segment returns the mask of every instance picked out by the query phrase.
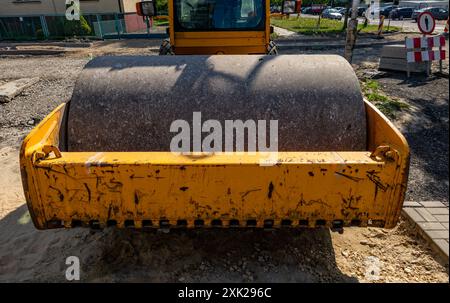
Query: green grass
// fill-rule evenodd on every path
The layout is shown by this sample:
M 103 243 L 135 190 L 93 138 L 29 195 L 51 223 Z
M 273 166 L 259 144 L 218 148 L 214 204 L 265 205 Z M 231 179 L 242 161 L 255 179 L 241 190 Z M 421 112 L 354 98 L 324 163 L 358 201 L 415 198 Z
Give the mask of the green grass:
M 343 23 L 339 21 L 321 18 L 320 25 L 321 26 L 317 27 L 318 19 L 314 18 L 302 18 L 292 17 L 294 18 L 287 19 L 271 18 L 271 24 L 273 25 L 302 34 L 308 35 L 321 34 L 327 35 L 328 34 L 338 34 L 343 33 Z M 358 31 L 365 33 L 375 33 L 378 29 L 378 25 L 367 25 L 365 28 L 362 23 L 358 25 Z M 400 29 L 398 27 L 390 26 L 390 31 L 397 31 Z
M 367 99 L 372 102 L 377 102 L 377 101 L 381 102 L 385 102 L 389 101 L 389 98 L 386 96 L 379 93 L 375 93 L 371 92 L 372 93 L 368 93 L 366 96 Z
M 391 118 L 395 118 L 397 113 L 402 110 L 405 109 L 410 108 L 408 107 L 410 106 L 405 103 L 395 100 L 387 99 L 389 100 L 379 102 L 375 102 L 375 106 L 382 112 L 386 115 Z
M 168 26 L 169 24 L 168 20 L 154 20 L 153 23 L 154 26 Z
M 372 79 L 368 80 L 362 81 L 362 90 L 364 95 L 368 101 L 372 103 L 382 112 L 387 116 L 391 118 L 395 118 L 397 113 L 405 109 L 409 108 L 409 105 L 405 103 L 390 97 L 386 95 L 380 90 L 380 86 L 378 82 Z
M 379 85 L 377 81 L 373 80 L 366 80 L 365 82 L 365 86 L 363 86 L 367 89 L 375 90 L 375 91 L 379 89 Z

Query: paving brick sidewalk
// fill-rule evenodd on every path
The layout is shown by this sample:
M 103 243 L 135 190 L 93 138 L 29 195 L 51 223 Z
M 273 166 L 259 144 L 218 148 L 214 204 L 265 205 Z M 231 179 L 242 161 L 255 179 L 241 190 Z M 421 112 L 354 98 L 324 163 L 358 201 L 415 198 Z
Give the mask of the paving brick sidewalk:
M 424 201 L 422 202 L 405 202 L 403 208 L 403 213 L 407 219 L 415 223 L 418 230 L 423 237 L 429 242 L 432 247 L 448 259 L 449 255 L 449 208 L 441 202 L 435 201 Z

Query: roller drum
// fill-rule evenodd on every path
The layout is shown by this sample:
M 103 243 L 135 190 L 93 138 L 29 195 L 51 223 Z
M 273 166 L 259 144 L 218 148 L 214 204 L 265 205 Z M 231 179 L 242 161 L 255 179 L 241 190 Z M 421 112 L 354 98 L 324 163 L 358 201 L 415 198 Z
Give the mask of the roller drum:
M 283 55 L 275 56 L 253 55 L 235 55 L 197 56 L 144 56 L 98 57 L 88 63 L 77 80 L 67 113 L 67 150 L 72 151 L 169 151 L 171 141 L 175 133 L 169 132 L 172 121 L 183 119 L 190 123 L 192 132 L 193 112 L 201 112 L 202 122 L 211 119 L 218 120 L 223 126 L 225 120 L 278 120 L 278 151 L 355 151 L 366 150 L 366 121 L 364 105 L 358 81 L 350 65 L 341 56 L 325 55 Z

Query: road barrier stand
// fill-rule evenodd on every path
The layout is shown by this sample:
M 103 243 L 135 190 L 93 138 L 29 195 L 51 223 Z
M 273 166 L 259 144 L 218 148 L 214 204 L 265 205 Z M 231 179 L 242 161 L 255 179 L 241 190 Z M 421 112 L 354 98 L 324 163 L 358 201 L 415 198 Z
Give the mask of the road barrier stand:
M 377 35 L 380 39 L 382 36 L 382 35 L 384 24 L 385 16 L 381 15 L 380 18 L 380 22 L 379 22 Z
M 411 38 L 405 38 L 405 42 L 407 59 L 407 76 L 410 77 L 410 65 L 419 62 L 429 62 L 429 65 L 427 69 L 427 75 L 429 76 L 431 72 L 431 65 L 432 61 L 439 60 L 440 72 L 442 74 L 442 60 L 445 60 L 446 53 L 445 52 L 445 37 L 442 35 L 437 35 L 428 37 L 427 36 Z
M 444 33 L 447 34 L 448 34 L 449 28 L 449 18 L 447 18 L 446 24 L 444 29 Z

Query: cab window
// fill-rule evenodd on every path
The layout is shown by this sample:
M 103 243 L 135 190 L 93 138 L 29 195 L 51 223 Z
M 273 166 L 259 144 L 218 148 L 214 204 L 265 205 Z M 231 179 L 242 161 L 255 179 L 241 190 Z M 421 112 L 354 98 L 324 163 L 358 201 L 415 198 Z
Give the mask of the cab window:
M 219 30 L 251 30 L 264 29 L 265 21 L 265 0 L 174 0 L 175 20 L 175 31 L 196 31 Z

